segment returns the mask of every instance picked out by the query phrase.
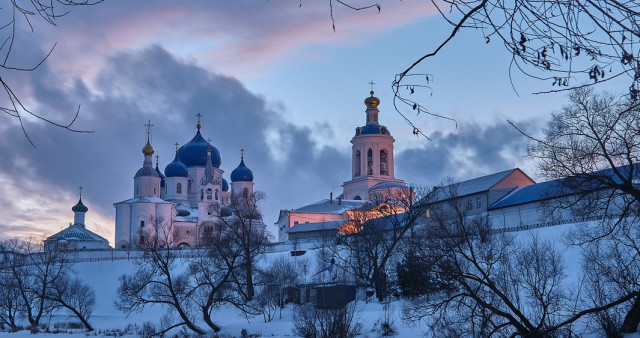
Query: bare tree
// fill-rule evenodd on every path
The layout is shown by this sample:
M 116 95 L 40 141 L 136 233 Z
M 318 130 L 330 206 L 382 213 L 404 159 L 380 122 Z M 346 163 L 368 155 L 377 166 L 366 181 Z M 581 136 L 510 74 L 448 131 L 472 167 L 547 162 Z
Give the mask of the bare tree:
M 295 286 L 300 281 L 299 272 L 291 261 L 284 257 L 280 257 L 269 266 L 261 272 L 261 279 L 260 283 L 262 290 L 258 296 L 258 300 L 265 310 L 265 322 L 270 321 L 273 317 L 272 313 L 275 308 L 280 308 L 279 315 L 281 320 L 282 316 L 282 310 L 286 303 L 286 288 Z
M 14 329 L 17 327 L 16 320 L 20 313 L 20 309 L 24 308 L 21 303 L 21 299 L 19 291 L 19 286 L 16 280 L 13 276 L 13 271 L 9 268 L 8 261 L 14 259 L 11 256 L 19 253 L 12 252 L 0 246 L 1 253 L 0 254 L 0 323 L 6 324 L 9 328 Z
M 336 309 L 318 309 L 310 303 L 296 306 L 293 317 L 293 322 L 294 326 L 293 333 L 306 338 L 342 338 L 353 337 L 360 334 L 361 324 L 357 323 L 355 318 L 357 303 L 354 301 L 342 308 Z
M 432 196 L 426 189 L 387 189 L 371 194 L 369 204 L 360 209 L 350 211 L 351 229 L 344 235 L 340 235 L 340 245 L 334 254 L 340 262 L 345 265 L 359 278 L 372 284 L 376 291 L 376 296 L 381 302 L 388 293 L 387 279 L 393 258 L 399 252 L 398 247 L 403 241 L 407 233 L 413 228 L 420 217 L 424 215 L 429 201 Z
M 593 301 L 604 301 L 593 306 L 604 306 L 625 298 L 630 301 L 620 305 L 627 309 L 621 330 L 625 332 L 635 332 L 640 322 L 640 286 L 634 278 L 640 269 L 638 258 L 640 251 L 638 216 L 640 193 L 638 182 L 640 168 L 637 163 L 640 153 L 640 105 L 634 100 L 609 94 L 596 94 L 590 89 L 583 88 L 570 93 L 570 103 L 561 112 L 554 114 L 541 139 L 531 137 L 534 143 L 529 152 L 530 157 L 538 160 L 540 173 L 547 178 L 565 177 L 558 181 L 557 196 L 570 194 L 570 198 L 554 198 L 555 207 L 584 219 L 598 219 L 578 227 L 572 234 L 572 243 L 583 247 L 586 260 L 595 264 L 596 270 L 601 272 L 601 281 L 590 280 L 593 291 L 596 295 L 603 285 L 608 285 L 616 292 L 608 292 L 609 297 L 592 297 Z M 589 267 L 584 270 L 588 277 L 591 272 Z
M 7 275 L 13 280 L 11 284 L 15 286 L 19 295 L 20 311 L 28 320 L 31 326 L 38 326 L 43 315 L 53 309 L 56 305 L 47 298 L 57 281 L 70 271 L 68 260 L 73 251 L 62 249 L 44 249 L 41 241 L 31 238 L 25 241 L 15 239 L 4 242 L 4 246 L 15 254 L 5 256 L 5 264 Z
M 171 310 L 163 317 L 161 330 L 156 334 L 162 335 L 175 328 L 183 326 L 201 336 L 206 331 L 198 325 L 197 318 L 201 318 L 214 333 L 221 329 L 214 321 L 214 311 L 223 303 L 230 303 L 240 308 L 244 305 L 235 292 L 233 275 L 240 267 L 242 252 L 231 240 L 222 237 L 207 247 L 191 249 L 174 249 L 171 235 L 173 231 L 171 223 L 157 220 L 151 223 L 152 229 L 147 234 L 150 239 L 141 245 L 142 257 L 138 262 L 134 274 L 121 276 L 116 307 L 126 313 L 140 311 L 149 304 L 164 304 Z
M 170 224 L 158 219 L 150 223 L 154 226 L 150 241 L 140 241 L 139 247 L 142 251 L 142 257 L 137 263 L 136 271 L 130 275 L 123 275 L 119 278 L 120 283 L 115 304 L 116 308 L 128 314 L 137 311 L 142 311 L 147 304 L 163 304 L 177 314 L 175 320 L 164 322 L 165 326 L 160 333 L 164 333 L 179 326 L 185 326 L 196 333 L 202 335 L 205 331 L 195 323 L 195 304 L 191 301 L 190 293 L 194 291 L 189 282 L 191 275 L 188 271 L 181 269 L 184 263 L 179 255 L 180 251 L 171 248 L 171 241 L 160 241 L 161 235 L 165 238 L 169 238 L 173 230 Z M 167 315 L 166 318 L 175 319 Z
M 241 269 L 234 273 L 233 277 L 238 287 L 238 291 L 243 298 L 247 301 L 251 301 L 255 295 L 255 285 L 254 280 L 256 273 L 255 269 L 256 257 L 264 252 L 264 246 L 267 242 L 265 228 L 259 208 L 259 203 L 265 196 L 259 192 L 255 192 L 247 196 L 241 195 L 232 197 L 228 207 L 231 211 L 231 215 L 226 217 L 220 216 L 219 219 L 222 224 L 221 229 L 221 238 L 228 241 L 237 247 L 240 253 L 241 263 Z
M 94 309 L 96 303 L 94 290 L 77 278 L 72 279 L 66 276 L 62 276 L 55 281 L 52 286 L 50 292 L 47 292 L 46 299 L 55 303 L 59 307 L 66 309 L 75 315 L 82 323 L 88 331 L 94 331 L 93 327 L 90 325 L 89 320 Z
M 10 72 L 28 72 L 33 71 L 40 67 L 51 54 L 55 48 L 55 44 L 42 59 L 30 66 L 16 65 L 11 58 L 17 39 L 17 35 L 22 24 L 26 24 L 34 34 L 34 20 L 40 20 L 49 24 L 55 26 L 58 19 L 68 14 L 68 7 L 93 5 L 102 2 L 102 0 L 57 0 L 53 1 L 34 0 L 26 2 L 13 1 L 4 9 L 12 12 L 5 16 L 5 20 L 0 26 L 0 36 L 2 36 L 2 43 L 0 47 L 0 83 L 6 95 L 7 101 L 6 105 L 0 107 L 2 111 L 10 117 L 17 119 L 25 136 L 30 143 L 35 146 L 26 129 L 23 120 L 27 114 L 49 124 L 74 132 L 86 133 L 91 132 L 72 128 L 79 114 L 79 107 L 74 116 L 68 124 L 59 123 L 29 109 L 23 102 L 8 82 L 6 75 Z

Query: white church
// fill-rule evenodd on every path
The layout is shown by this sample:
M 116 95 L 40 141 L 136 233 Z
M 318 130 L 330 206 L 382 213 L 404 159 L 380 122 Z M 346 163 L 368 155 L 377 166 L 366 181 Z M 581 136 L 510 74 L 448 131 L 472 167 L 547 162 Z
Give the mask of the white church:
M 157 162 L 154 169 L 152 162 L 154 150 L 150 142 L 150 123 L 147 124 L 147 144 L 142 148 L 143 164 L 133 177 L 133 198 L 115 203 L 116 212 L 115 229 L 115 248 L 134 248 L 146 245 L 152 240 L 157 238 L 177 247 L 192 247 L 202 245 L 206 239 L 219 233 L 223 224 L 222 219 L 235 218 L 228 204 L 234 199 L 252 199 L 254 191 L 253 172 L 244 164 L 244 153 L 241 157 L 239 165 L 230 173 L 231 184 L 223 177 L 224 171 L 220 169 L 221 157 L 219 150 L 205 139 L 201 133 L 202 124 L 198 121 L 196 134 L 189 142 L 178 148 L 176 143 L 176 152 L 174 160 L 165 167 L 164 174 L 159 170 Z M 264 231 L 264 224 L 259 218 L 255 227 Z

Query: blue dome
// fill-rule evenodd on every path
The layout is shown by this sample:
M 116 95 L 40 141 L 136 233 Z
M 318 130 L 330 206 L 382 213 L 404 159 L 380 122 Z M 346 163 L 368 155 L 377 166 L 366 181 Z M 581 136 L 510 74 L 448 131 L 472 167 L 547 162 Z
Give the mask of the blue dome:
M 157 162 L 156 161 L 156 165 L 155 169 L 157 173 L 161 179 L 161 183 L 160 186 L 163 187 L 165 186 L 165 178 L 166 178 L 159 169 L 158 166 Z
M 228 191 L 229 189 L 229 185 L 226 179 L 222 178 L 222 191 Z
M 248 182 L 252 182 L 253 180 L 253 174 L 252 172 L 249 168 L 248 169 L 244 163 L 243 158 L 237 168 L 233 170 L 230 177 L 232 182 L 237 182 L 241 181 Z
M 179 148 L 178 152 L 178 156 L 181 162 L 188 167 L 197 166 L 205 167 L 207 160 L 207 150 L 211 147 L 211 158 L 213 166 L 219 168 L 221 162 L 221 158 L 219 150 L 204 139 L 201 134 L 199 129 L 191 141 Z
M 359 128 L 357 128 L 356 132 L 356 136 L 359 135 L 375 134 L 390 135 L 389 129 L 385 127 L 377 124 L 368 124 L 363 127 Z
M 188 170 L 186 166 L 180 160 L 178 156 L 178 154 L 177 153 L 173 161 L 167 165 L 165 169 L 165 173 L 167 177 L 187 177 L 188 175 Z

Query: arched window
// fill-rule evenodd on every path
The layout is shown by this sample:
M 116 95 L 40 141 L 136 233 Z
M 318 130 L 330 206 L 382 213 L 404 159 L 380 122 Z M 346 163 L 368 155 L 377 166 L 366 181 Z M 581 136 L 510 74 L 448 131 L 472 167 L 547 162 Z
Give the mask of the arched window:
M 354 173 L 354 177 L 362 175 L 361 174 L 361 155 L 360 150 L 356 150 L 354 158 L 354 166 L 355 168 Z
M 373 175 L 373 154 L 372 149 L 369 149 L 367 155 L 367 175 Z
M 218 189 L 215 189 L 215 200 L 218 200 L 219 196 L 218 195 Z
M 177 183 L 176 188 L 176 192 L 177 194 L 181 194 L 182 192 L 182 187 L 181 183 Z
M 354 200 L 361 200 L 361 197 L 358 195 L 357 194 L 354 198 Z
M 188 193 L 192 193 L 192 182 L 190 178 L 188 181 Z
M 242 192 L 243 198 L 248 198 L 248 188 L 244 187 L 246 188 L 243 188 L 243 194 Z
M 380 150 L 380 174 L 383 175 L 388 175 L 387 164 L 387 151 L 385 150 Z
M 203 200 L 204 198 L 204 191 L 201 189 L 200 199 Z
M 209 189 L 207 189 L 207 200 L 211 200 L 212 198 L 212 191 L 209 187 Z

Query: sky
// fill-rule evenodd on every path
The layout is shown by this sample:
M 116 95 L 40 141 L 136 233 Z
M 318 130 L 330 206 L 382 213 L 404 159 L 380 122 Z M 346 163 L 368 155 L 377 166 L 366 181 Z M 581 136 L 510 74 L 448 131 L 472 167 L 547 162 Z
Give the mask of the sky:
M 245 149 L 245 163 L 254 173 L 255 189 L 266 193 L 260 210 L 273 233 L 279 210 L 296 208 L 341 193 L 341 183 L 350 179 L 350 141 L 357 126 L 365 125 L 364 100 L 369 94 L 371 80 L 380 103 L 380 122 L 388 127 L 395 140 L 395 177 L 414 185 L 434 186 L 447 177 L 463 180 L 519 166 L 536 180 L 535 164 L 526 158 L 527 140 L 506 122 L 511 120 L 528 132 L 538 135 L 553 111 L 558 111 L 567 100 L 565 94 L 533 95 L 536 91 L 548 89 L 548 85 L 509 71 L 510 57 L 499 43 L 486 44 L 480 32 L 464 31 L 438 55 L 417 69 L 432 76 L 431 88 L 415 94 L 429 111 L 455 119 L 457 123 L 424 115 L 410 117 L 432 140 L 416 137 L 392 106 L 391 80 L 415 60 L 434 49 L 452 30 L 425 0 L 381 1 L 381 10 L 356 11 L 334 4 L 334 32 L 328 1 L 232 1 L 108 0 L 94 6 L 73 8 L 53 26 L 33 18 L 33 33 L 23 21 L 19 26 L 16 43 L 7 63 L 24 67 L 35 64 L 55 45 L 52 55 L 34 72 L 3 72 L 3 77 L 28 108 L 50 120 L 67 124 L 81 107 L 73 127 L 93 133 L 73 133 L 25 116 L 24 127 L 35 147 L 24 136 L 17 119 L 4 114 L 0 129 L 0 172 L 2 212 L 0 238 L 33 235 L 48 236 L 68 226 L 73 219 L 72 206 L 77 202 L 79 185 L 83 187 L 83 202 L 88 208 L 86 226 L 113 242 L 115 210 L 112 204 L 133 197 L 133 175 L 142 166 L 147 120 L 152 120 L 152 142 L 161 170 L 174 159 L 174 143 L 185 144 L 196 134 L 196 113 L 202 113 L 202 134 L 220 150 L 225 179 L 240 161 L 240 148 Z M 7 97 L 0 97 L 0 104 L 7 105 Z

